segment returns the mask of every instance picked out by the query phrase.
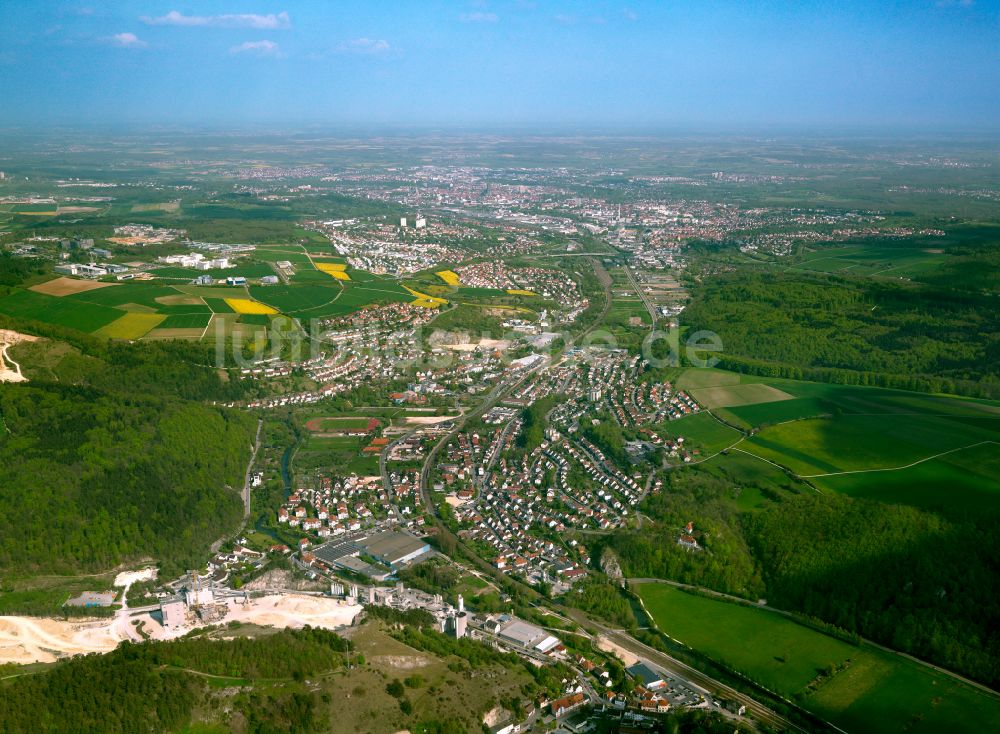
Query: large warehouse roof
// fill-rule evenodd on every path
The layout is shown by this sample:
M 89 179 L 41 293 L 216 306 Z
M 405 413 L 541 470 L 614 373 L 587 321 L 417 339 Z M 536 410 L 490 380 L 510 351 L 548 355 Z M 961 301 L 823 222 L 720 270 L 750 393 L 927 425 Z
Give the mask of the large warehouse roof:
M 369 554 L 390 564 L 394 564 L 428 547 L 426 542 L 407 533 L 388 531 L 374 534 L 356 542 Z
M 505 627 L 499 632 L 500 636 L 526 647 L 536 640 L 545 636 L 544 630 L 522 621 L 516 620 Z

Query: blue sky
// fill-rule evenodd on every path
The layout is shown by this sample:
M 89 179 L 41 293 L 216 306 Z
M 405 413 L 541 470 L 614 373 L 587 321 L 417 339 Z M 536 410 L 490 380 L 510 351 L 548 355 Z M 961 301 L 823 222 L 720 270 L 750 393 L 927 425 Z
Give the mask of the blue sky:
M 159 124 L 264 125 L 515 126 L 531 128 L 670 128 L 783 126 L 948 128 L 1000 128 L 1000 0 L 689 1 L 665 0 L 658 2 L 483 0 L 477 2 L 340 0 L 112 1 L 1 0 L 0 5 L 0 124 Z

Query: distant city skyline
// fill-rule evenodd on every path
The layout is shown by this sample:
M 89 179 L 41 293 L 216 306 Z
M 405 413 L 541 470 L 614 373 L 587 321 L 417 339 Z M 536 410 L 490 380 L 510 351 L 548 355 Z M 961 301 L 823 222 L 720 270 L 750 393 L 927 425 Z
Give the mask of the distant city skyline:
M 0 125 L 275 125 L 488 127 L 639 130 L 795 127 L 995 130 L 1000 127 L 1000 3 L 995 0 L 900 0 L 896 2 L 554 2 L 517 0 L 481 2 L 304 2 L 300 0 L 189 2 L 141 0 L 103 3 L 9 0 L 0 13 Z

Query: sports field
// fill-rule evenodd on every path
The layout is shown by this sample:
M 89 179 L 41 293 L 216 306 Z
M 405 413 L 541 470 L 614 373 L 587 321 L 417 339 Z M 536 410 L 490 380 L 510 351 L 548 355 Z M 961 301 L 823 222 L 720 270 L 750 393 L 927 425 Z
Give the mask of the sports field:
M 686 593 L 666 584 L 638 585 L 637 592 L 660 629 L 666 634 L 748 676 L 787 698 L 796 697 L 802 706 L 850 732 L 910 732 L 914 734 L 945 732 L 982 732 L 985 721 L 1000 721 L 1000 699 L 904 658 L 864 645 L 857 647 L 800 624 L 777 613 Z
M 305 425 L 308 430 L 321 433 L 354 430 L 373 430 L 380 424 L 377 419 L 366 417 L 342 416 L 334 417 L 319 417 L 310 419 Z

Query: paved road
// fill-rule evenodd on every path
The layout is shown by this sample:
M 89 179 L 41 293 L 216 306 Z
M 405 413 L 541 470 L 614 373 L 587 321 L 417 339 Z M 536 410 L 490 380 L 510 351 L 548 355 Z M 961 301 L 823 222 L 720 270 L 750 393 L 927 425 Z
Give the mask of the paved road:
M 429 490 L 429 477 L 438 453 L 442 447 L 460 431 L 468 420 L 477 418 L 501 401 L 505 396 L 533 374 L 549 365 L 549 360 L 547 359 L 535 367 L 530 369 L 511 382 L 501 381 L 488 393 L 484 401 L 476 408 L 455 419 L 454 427 L 439 439 L 429 451 L 421 470 L 420 479 L 420 490 L 425 507 L 436 515 L 436 509 L 430 499 Z
M 247 466 L 245 473 L 243 486 L 241 491 L 241 495 L 244 506 L 243 521 L 240 532 L 244 530 L 250 518 L 251 511 L 250 496 L 250 486 L 251 472 L 253 468 L 256 457 L 260 447 L 260 441 L 263 423 L 263 419 L 259 419 L 252 454 Z M 229 536 L 228 534 L 223 536 L 212 544 L 209 551 L 214 555 Z
M 567 610 L 567 613 L 574 617 L 578 623 L 596 628 L 604 636 L 617 645 L 679 677 L 687 680 L 710 692 L 715 697 L 737 701 L 746 707 L 749 714 L 755 719 L 779 731 L 802 732 L 807 731 L 749 696 L 676 659 L 669 655 L 645 644 L 623 631 L 609 627 L 576 610 Z
M 805 730 L 748 696 L 722 683 L 676 659 L 639 641 L 622 631 L 610 628 L 596 621 L 578 610 L 566 609 L 566 613 L 571 615 L 578 623 L 596 628 L 616 644 L 693 683 L 716 695 L 743 703 L 754 718 L 779 731 L 805 732 Z M 537 371 L 549 367 L 551 362 L 547 360 L 510 383 L 502 382 L 493 388 L 478 408 L 465 414 L 456 420 L 454 428 L 442 437 L 430 450 L 421 470 L 420 481 L 421 496 L 426 508 L 436 517 L 437 511 L 430 499 L 429 484 L 429 475 L 439 451 L 464 425 L 467 420 L 476 418 L 494 406 L 508 393 Z M 591 262 L 605 292 L 605 302 L 600 317 L 577 337 L 567 341 L 567 347 L 583 338 L 603 321 L 611 305 L 611 277 L 598 261 L 592 258 Z M 477 555 L 472 554 L 476 562 L 486 564 Z
M 244 484 L 242 493 L 244 505 L 244 524 L 249 521 L 251 512 L 250 491 L 251 474 L 257 454 L 258 454 L 261 442 L 260 441 L 263 423 L 263 419 L 259 419 L 255 438 L 253 451 L 245 473 Z

